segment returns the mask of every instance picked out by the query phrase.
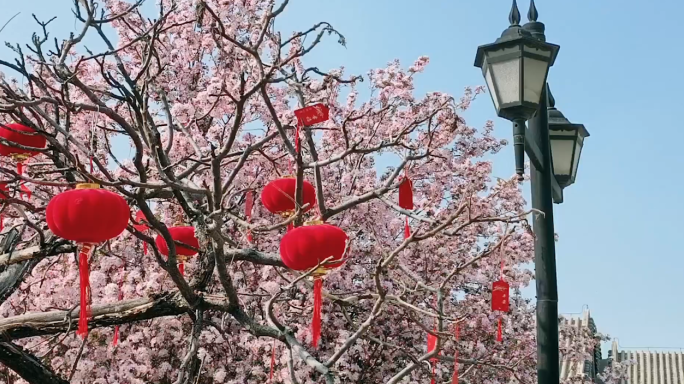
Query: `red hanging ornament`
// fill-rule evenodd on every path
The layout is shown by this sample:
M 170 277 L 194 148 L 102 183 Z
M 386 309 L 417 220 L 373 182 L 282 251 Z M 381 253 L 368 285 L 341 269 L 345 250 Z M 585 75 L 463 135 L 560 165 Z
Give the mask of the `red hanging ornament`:
M 99 184 L 83 183 L 77 185 L 75 189 L 61 193 L 51 199 L 46 209 L 46 220 L 49 228 L 57 236 L 80 244 L 79 259 L 80 289 L 80 306 L 78 335 L 85 337 L 88 332 L 88 321 L 90 308 L 89 263 L 88 259 L 95 245 L 104 242 L 121 234 L 126 228 L 129 218 L 129 206 L 122 197 L 112 192 L 99 188 Z
M 325 105 L 321 103 L 316 104 L 312 105 L 293 111 L 297 119 L 299 124 L 303 126 L 310 126 L 329 120 L 329 108 Z
M 145 233 L 149 228 L 144 212 L 139 209 L 136 214 L 135 219 L 133 226 L 137 231 Z M 146 256 L 148 252 L 148 245 L 146 241 L 143 241 L 143 251 Z
M 510 308 L 510 294 L 509 296 L 510 287 L 508 283 L 501 279 L 493 283 L 492 290 L 492 311 L 509 312 Z M 502 319 L 499 315 L 497 330 L 497 339 L 498 343 L 503 341 L 502 332 Z
M 296 188 L 296 179 L 291 177 L 287 177 L 274 180 L 268 183 L 264 188 L 261 194 L 261 200 L 263 205 L 269 212 L 280 215 L 285 218 L 290 217 L 296 210 L 295 196 Z M 310 183 L 304 180 L 302 187 L 302 204 L 309 204 L 304 211 L 305 212 L 314 207 L 316 203 L 316 194 L 314 186 Z M 288 225 L 288 231 L 290 230 Z
M 329 108 L 323 104 L 319 103 L 293 111 L 297 119 L 297 124 L 295 134 L 295 149 L 297 153 L 300 153 L 300 135 L 299 131 L 302 126 L 310 126 L 329 120 Z
M 406 175 L 401 182 L 399 186 L 399 206 L 404 209 L 409 210 L 414 210 L 413 195 L 412 182 Z M 408 215 L 405 218 L 404 239 L 410 237 L 410 227 L 408 221 Z
M 246 192 L 245 201 L 245 215 L 248 223 L 251 223 L 251 219 L 253 207 L 254 199 L 254 191 L 250 190 Z M 247 240 L 250 244 L 253 241 L 252 234 L 250 229 L 248 229 L 247 232 Z
M 199 242 L 195 235 L 195 228 L 191 226 L 178 226 L 169 228 L 168 229 L 172 238 L 176 244 L 176 252 L 179 263 L 178 268 L 181 275 L 184 275 L 184 264 L 187 259 L 197 254 L 199 247 Z M 169 248 L 166 242 L 162 236 L 158 235 L 155 240 L 155 242 L 161 254 L 168 257 L 169 252 Z M 179 244 L 178 243 L 186 244 L 186 246 Z
M 274 338 L 272 345 L 272 351 L 270 365 L 269 384 L 273 382 L 274 369 L 275 365 L 275 363 L 276 341 Z
M 284 235 L 280 243 L 280 255 L 284 265 L 291 269 L 299 271 L 307 271 L 318 266 L 322 262 L 327 259 L 332 258 L 320 267 L 312 274 L 314 281 L 314 304 L 312 324 L 312 345 L 317 348 L 320 336 L 321 324 L 322 290 L 322 279 L 331 269 L 339 267 L 343 264 L 349 238 L 343 230 L 335 226 L 316 221 L 305 226 L 296 228 Z
M 0 137 L 8 142 L 0 142 L 0 155 L 12 157 L 17 163 L 17 173 L 21 175 L 23 171 L 22 161 L 38 154 L 40 149 L 44 149 L 47 143 L 46 138 L 32 128 L 18 123 L 13 123 L 9 124 L 0 124 Z M 26 149 L 10 145 L 15 144 L 25 147 L 29 147 L 34 149 Z

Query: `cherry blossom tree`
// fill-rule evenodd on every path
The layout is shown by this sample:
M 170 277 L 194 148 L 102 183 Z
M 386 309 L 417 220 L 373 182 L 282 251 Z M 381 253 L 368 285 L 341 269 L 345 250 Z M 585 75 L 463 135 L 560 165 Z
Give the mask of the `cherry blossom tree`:
M 343 67 L 324 70 L 305 62 L 308 54 L 329 39 L 345 45 L 345 37 L 326 21 L 292 32 L 279 31 L 275 22 L 288 5 L 288 0 L 158 0 L 156 16 L 141 11 L 142 2 L 75 0 L 73 9 L 79 30 L 65 39 L 52 39 L 49 21 L 40 20 L 30 45 L 8 44 L 17 55 L 0 60 L 0 122 L 18 121 L 48 138 L 48 147 L 27 162 L 22 175 L 9 158 L 1 159 L 1 178 L 11 185 L 9 198 L 2 201 L 4 222 L 0 276 L 1 383 L 68 383 L 424 383 L 434 377 L 437 383 L 451 382 L 457 349 L 459 378 L 467 383 L 535 382 L 534 308 L 519 293 L 534 276 L 524 265 L 532 260 L 533 237 L 517 180 L 494 178 L 488 156 L 506 144 L 492 136 L 492 123 L 479 130 L 467 125 L 461 115 L 484 89 L 467 89 L 460 98 L 437 92 L 416 96 L 413 84 L 430 60 L 423 56 L 407 69 L 397 61 L 363 75 L 346 74 Z M 51 197 L 84 182 L 96 183 L 123 196 L 131 207 L 131 220 L 140 209 L 151 229 L 143 233 L 131 226 L 117 238 L 99 246 L 90 259 L 92 307 L 89 333 L 84 339 L 75 335 L 79 287 L 76 245 L 53 235 L 45 223 L 45 208 Z M 278 254 L 279 241 L 291 222 L 295 227 L 316 218 L 341 227 L 351 237 L 345 265 L 325 278 L 322 340 L 318 348 L 310 347 L 311 285 L 308 274 L 285 269 Z M 270 181 L 290 174 L 298 180 L 297 209 L 289 218 L 273 215 L 257 202 L 249 218 L 244 207 L 249 192 L 257 194 Z M 181 275 L 175 250 L 162 257 L 154 240 L 158 234 L 170 240 L 168 228 L 179 222 L 194 226 L 201 248 Z M 295 109 L 321 102 L 330 108 L 330 120 L 300 130 L 301 154 L 295 152 Z M 503 276 L 513 289 L 510 314 L 496 314 L 490 310 L 491 283 Z M 415 210 L 405 210 L 397 204 L 397 187 L 404 176 L 413 180 Z M 304 179 L 316 185 L 316 207 L 302 207 L 301 185 Z M 580 359 L 598 341 L 593 334 L 576 344 Z M 99 39 L 104 48 L 96 51 L 84 44 L 84 37 Z M 496 342 L 496 323 L 503 317 L 503 342 Z M 427 351 L 427 334 L 438 337 L 435 350 Z M 403 218 L 408 217 L 412 234 L 404 239 Z M 32 190 L 30 198 L 19 193 L 21 182 Z M 112 340 L 117 325 L 120 339 L 115 347 Z

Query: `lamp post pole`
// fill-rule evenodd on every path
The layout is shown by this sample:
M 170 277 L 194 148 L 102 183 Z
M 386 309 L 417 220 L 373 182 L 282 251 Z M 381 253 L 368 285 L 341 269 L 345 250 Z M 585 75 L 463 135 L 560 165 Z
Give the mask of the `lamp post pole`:
M 535 262 L 537 338 L 537 371 L 539 384 L 560 384 L 560 371 L 558 317 L 558 296 L 556 270 L 553 203 L 563 203 L 563 189 L 575 182 L 580 156 L 585 138 L 589 136 L 583 124 L 573 124 L 557 109 L 546 80 L 549 69 L 554 63 L 560 46 L 546 42 L 544 24 L 538 21 L 538 14 L 534 0 L 530 0 L 530 7 L 527 15 L 529 22 L 520 27 L 520 15 L 516 0 L 513 2 L 509 18 L 510 25 L 494 43 L 478 46 L 474 65 L 481 69 L 498 116 L 513 122 L 513 138 L 516 170 L 519 180 L 523 181 L 525 153 L 530 160 L 533 218 L 533 227 L 535 235 Z
M 556 268 L 552 188 L 552 165 L 549 141 L 549 132 L 547 108 L 547 93 L 545 89 L 542 94 L 539 109 L 534 117 L 528 121 L 529 138 L 534 139 L 541 152 L 543 168 L 538 170 L 534 164 L 530 164 L 532 204 L 533 209 L 537 211 L 533 213 L 533 228 L 535 236 L 535 263 L 537 339 L 537 371 L 539 384 L 558 384 L 560 379 L 559 364 L 558 299 Z
M 529 138 L 534 141 L 540 151 L 542 167 L 538 169 L 533 163 L 530 167 L 532 203 L 533 209 L 539 211 L 533 213 L 533 228 L 535 236 L 535 260 L 537 343 L 537 376 L 538 384 L 558 384 L 560 379 L 560 370 L 558 318 L 558 297 L 553 207 L 552 178 L 554 178 L 549 135 L 548 106 L 548 85 L 544 84 L 537 112 L 528 122 Z M 537 21 L 538 14 L 533 0 L 531 0 L 528 16 L 529 22 L 522 27 L 534 37 L 542 41 L 546 41 L 544 24 Z

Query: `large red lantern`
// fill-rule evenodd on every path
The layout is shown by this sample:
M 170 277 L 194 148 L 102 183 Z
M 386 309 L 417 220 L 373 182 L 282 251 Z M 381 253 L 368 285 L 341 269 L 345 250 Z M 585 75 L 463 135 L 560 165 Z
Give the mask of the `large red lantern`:
M 125 229 L 129 220 L 129 206 L 121 196 L 112 192 L 99 188 L 98 184 L 85 183 L 76 185 L 76 189 L 61 193 L 51 199 L 46 209 L 46 220 L 49 228 L 56 236 L 79 243 L 80 306 L 79 325 L 77 333 L 84 338 L 88 332 L 88 319 L 90 315 L 89 257 L 95 245 L 120 235 Z
M 492 290 L 492 311 L 509 312 L 510 308 L 510 294 L 509 296 L 510 287 L 508 283 L 501 278 L 501 279 L 493 283 Z M 497 333 L 497 341 L 503 341 L 502 332 L 502 320 L 501 315 L 498 320 Z
M 285 234 L 280 243 L 280 255 L 284 265 L 291 269 L 299 271 L 306 271 L 317 268 L 312 274 L 314 281 L 314 304 L 312 326 L 312 344 L 316 348 L 320 337 L 321 321 L 322 291 L 322 279 L 331 269 L 339 267 L 344 263 L 349 239 L 346 233 L 341 229 L 335 226 L 321 223 L 317 221 L 295 229 Z
M 199 242 L 195 235 L 195 228 L 191 226 L 177 226 L 175 227 L 168 228 L 170 234 L 176 245 L 176 252 L 179 263 L 178 267 L 181 274 L 184 275 L 184 264 L 187 259 L 197 254 L 199 247 Z M 158 235 L 155 240 L 157 247 L 162 255 L 168 256 L 169 252 L 169 248 L 166 242 L 162 236 Z
M 268 183 L 264 188 L 261 194 L 261 200 L 263 205 L 269 212 L 280 215 L 286 218 L 292 215 L 296 210 L 296 202 L 295 198 L 296 186 L 296 179 L 291 177 L 287 177 L 274 180 Z M 314 186 L 304 179 L 302 187 L 302 204 L 309 204 L 304 211 L 310 210 L 316 203 L 316 194 Z

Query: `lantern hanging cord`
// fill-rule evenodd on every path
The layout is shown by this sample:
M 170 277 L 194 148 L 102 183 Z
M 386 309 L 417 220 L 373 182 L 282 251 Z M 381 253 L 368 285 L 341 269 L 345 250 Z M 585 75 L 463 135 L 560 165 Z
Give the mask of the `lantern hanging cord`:
M 89 158 L 90 164 L 90 172 L 92 175 L 94 167 L 93 164 L 93 159 L 95 148 L 95 135 L 96 119 L 99 115 L 100 109 L 99 104 L 97 107 L 97 111 L 98 115 L 93 116 L 92 121 L 91 119 L 90 140 L 90 154 Z

